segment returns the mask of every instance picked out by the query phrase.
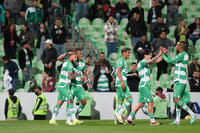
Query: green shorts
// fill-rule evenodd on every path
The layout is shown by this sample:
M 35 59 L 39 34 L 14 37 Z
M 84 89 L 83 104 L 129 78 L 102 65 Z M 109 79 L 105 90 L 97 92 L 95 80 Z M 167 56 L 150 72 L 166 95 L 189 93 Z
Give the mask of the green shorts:
M 71 91 L 72 94 L 73 100 L 76 96 L 78 100 L 86 99 L 86 96 L 84 88 L 80 86 L 73 86 L 72 84 Z
M 131 92 L 130 94 L 130 90 L 127 84 L 125 82 L 125 89 L 122 89 L 121 86 L 117 86 L 116 89 L 117 94 L 118 98 L 118 100 L 124 100 L 125 98 L 132 97 Z
M 72 96 L 70 89 L 70 84 L 68 84 L 61 86 L 62 85 L 58 85 L 57 89 L 58 87 L 58 92 L 59 92 L 57 100 L 62 101 L 69 101 L 73 99 Z
M 184 92 L 185 92 L 186 84 L 183 84 L 177 81 L 177 82 L 174 83 L 174 89 L 173 98 L 177 98 L 178 97 L 180 99 L 182 99 Z
M 141 103 L 147 103 L 151 101 L 152 102 L 153 101 L 153 97 L 151 93 L 150 83 L 149 82 L 145 82 L 141 81 L 139 84 L 139 98 L 138 102 Z

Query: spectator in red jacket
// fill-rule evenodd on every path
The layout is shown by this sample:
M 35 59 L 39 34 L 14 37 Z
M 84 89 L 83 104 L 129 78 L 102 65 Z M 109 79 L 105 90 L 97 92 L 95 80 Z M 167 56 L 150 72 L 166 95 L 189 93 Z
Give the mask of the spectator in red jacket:
M 51 76 L 51 78 L 47 72 L 43 72 L 43 77 L 42 86 L 43 92 L 54 92 L 55 90 L 55 86 L 56 82 L 55 77 Z
M 114 16 L 115 12 L 114 13 L 114 8 L 115 7 L 111 6 L 111 4 L 109 0 L 107 2 L 106 0 L 104 7 L 103 5 L 104 11 L 104 18 L 105 22 L 108 20 L 109 16 Z

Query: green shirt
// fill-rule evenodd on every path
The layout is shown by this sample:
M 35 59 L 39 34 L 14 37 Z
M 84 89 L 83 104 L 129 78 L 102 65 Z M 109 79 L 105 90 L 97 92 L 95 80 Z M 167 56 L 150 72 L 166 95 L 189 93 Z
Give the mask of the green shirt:
M 70 84 L 71 83 L 71 79 L 69 77 L 69 72 L 73 72 L 73 67 L 72 63 L 68 60 L 67 60 L 63 63 L 62 68 L 60 73 L 59 84 L 59 85 L 64 86 L 66 84 Z
M 25 18 L 28 24 L 33 23 L 34 24 L 38 24 L 42 22 L 43 20 L 43 14 L 41 9 L 39 8 L 33 7 L 35 6 L 30 6 L 26 11 L 26 13 Z
M 142 60 L 138 63 L 137 68 L 139 74 L 140 80 L 141 81 L 145 81 L 143 82 L 150 81 L 150 65 L 146 65 L 147 60 Z
M 117 62 L 117 69 L 120 68 L 123 70 L 121 72 L 122 78 L 125 84 L 127 81 L 127 72 L 128 72 L 127 68 L 127 64 L 126 60 L 122 57 L 120 57 Z M 121 86 L 121 83 L 119 79 L 118 74 L 116 74 L 116 86 Z
M 169 106 L 169 100 L 165 99 L 160 98 L 162 97 L 157 96 L 155 97 L 154 98 L 154 105 L 155 111 L 154 116 L 157 118 L 167 118 L 167 109 Z
M 187 66 L 189 58 L 188 54 L 184 51 L 178 54 L 174 57 L 173 58 L 169 57 L 164 54 L 162 54 L 163 59 L 168 63 L 176 63 L 175 66 L 175 70 L 174 79 L 175 83 L 177 81 L 181 82 L 179 83 L 187 84 L 188 79 L 187 78 Z
M 74 72 L 77 72 L 78 74 L 78 76 L 74 79 L 72 81 L 72 85 L 78 86 L 82 86 L 81 77 L 83 77 L 83 72 L 86 72 L 87 68 L 86 70 L 86 63 L 84 61 L 80 60 L 75 64 L 73 64 L 73 68 Z
M 97 89 L 97 90 L 102 91 L 109 91 L 109 82 L 107 76 L 105 74 L 101 74 L 98 80 Z

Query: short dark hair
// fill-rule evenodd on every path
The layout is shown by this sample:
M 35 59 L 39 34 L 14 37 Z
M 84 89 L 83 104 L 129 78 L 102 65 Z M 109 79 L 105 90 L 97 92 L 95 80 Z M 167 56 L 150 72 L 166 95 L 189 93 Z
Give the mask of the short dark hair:
M 15 92 L 15 90 L 13 89 L 9 89 L 8 91 L 9 95 L 13 96 Z
M 195 20 L 200 19 L 200 17 L 198 17 L 194 20 L 197 21 Z
M 82 49 L 80 48 L 75 48 L 74 52 L 82 51 Z
M 103 52 L 98 53 L 100 54 L 104 54 L 105 56 L 105 53 Z
M 127 47 L 125 47 L 121 49 L 121 53 L 129 51 L 131 51 L 131 48 Z
M 39 86 L 38 86 L 34 89 L 39 89 L 41 92 L 42 88 Z
M 3 56 L 2 58 L 5 62 L 5 60 L 9 60 L 9 57 L 7 56 Z
M 141 2 L 143 2 L 141 0 L 137 0 L 136 3 Z
M 106 3 L 104 4 L 111 5 L 111 2 L 108 0 L 104 2 Z
M 177 43 L 180 43 L 181 47 L 185 50 L 186 49 L 186 45 L 184 41 L 181 41 Z
M 28 44 L 28 42 L 27 41 L 23 41 L 21 44 L 22 46 L 23 48 L 23 46 Z
M 151 50 L 147 49 L 144 51 L 144 55 L 149 55 L 151 52 Z
M 132 62 L 131 65 L 136 64 L 138 64 L 136 62 Z
M 161 87 L 157 87 L 156 91 L 160 91 L 162 93 L 163 92 L 163 88 Z
M 91 57 L 89 53 L 86 57 L 87 58 L 88 57 L 92 58 L 92 55 Z

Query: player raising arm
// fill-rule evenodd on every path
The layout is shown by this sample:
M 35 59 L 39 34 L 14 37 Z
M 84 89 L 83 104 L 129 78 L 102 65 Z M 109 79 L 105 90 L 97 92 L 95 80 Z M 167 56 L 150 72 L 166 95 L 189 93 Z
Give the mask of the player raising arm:
M 188 112 L 190 115 L 190 124 L 193 124 L 195 120 L 195 116 L 191 109 L 185 103 L 182 99 L 184 92 L 185 94 L 186 85 L 188 81 L 187 76 L 188 78 L 187 71 L 187 66 L 189 58 L 189 57 L 185 50 L 185 43 L 183 42 L 178 42 L 176 46 L 176 49 L 178 53 L 175 57 L 171 58 L 168 56 L 168 52 L 166 49 L 162 49 L 163 53 L 162 56 L 164 60 L 168 63 L 174 63 L 175 65 L 174 83 L 173 100 L 175 104 L 176 108 L 176 112 L 177 118 L 174 122 L 171 123 L 171 125 L 179 125 L 180 123 L 180 119 L 179 115 L 181 115 L 181 108 Z
M 132 112 L 131 112 L 126 120 L 127 123 L 129 124 L 133 124 L 133 120 L 132 120 L 135 116 L 137 112 L 140 108 L 142 108 L 145 103 L 148 103 L 148 112 L 150 119 L 150 125 L 159 125 L 159 122 L 155 121 L 154 117 L 153 108 L 153 97 L 151 93 L 150 82 L 150 64 L 155 63 L 156 63 L 162 60 L 162 58 L 160 58 L 161 54 L 161 50 L 160 52 L 156 57 L 152 58 L 152 54 L 151 51 L 147 50 L 144 53 L 144 58 L 138 64 L 138 72 L 140 77 L 139 90 L 139 97 L 138 104 L 134 107 Z

